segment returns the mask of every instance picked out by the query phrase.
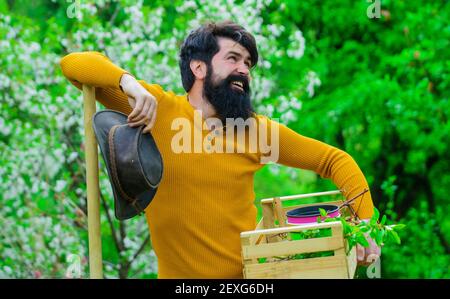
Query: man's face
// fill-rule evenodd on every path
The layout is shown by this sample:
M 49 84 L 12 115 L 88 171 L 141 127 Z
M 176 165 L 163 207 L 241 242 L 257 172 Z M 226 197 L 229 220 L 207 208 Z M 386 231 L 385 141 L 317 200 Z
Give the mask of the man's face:
M 215 108 L 218 115 L 224 122 L 226 118 L 241 118 L 246 119 L 251 116 L 253 110 L 250 99 L 250 89 L 249 84 L 251 79 L 250 74 L 251 60 L 248 51 L 240 44 L 230 39 L 224 38 L 218 38 L 218 42 L 220 50 L 212 59 L 205 78 L 203 88 L 204 95 Z

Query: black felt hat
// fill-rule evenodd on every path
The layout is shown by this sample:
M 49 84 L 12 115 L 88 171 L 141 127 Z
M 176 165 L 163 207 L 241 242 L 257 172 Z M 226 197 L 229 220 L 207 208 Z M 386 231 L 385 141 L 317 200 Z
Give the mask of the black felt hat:
M 150 203 L 157 192 L 157 188 L 162 178 L 163 166 L 161 155 L 151 133 L 143 134 L 142 131 L 145 126 L 135 127 L 130 127 L 127 122 L 127 115 L 117 111 L 109 110 L 103 110 L 94 114 L 93 119 L 93 126 L 97 141 L 99 145 L 106 165 L 114 196 L 115 213 L 116 219 L 123 220 L 131 218 L 143 212 Z

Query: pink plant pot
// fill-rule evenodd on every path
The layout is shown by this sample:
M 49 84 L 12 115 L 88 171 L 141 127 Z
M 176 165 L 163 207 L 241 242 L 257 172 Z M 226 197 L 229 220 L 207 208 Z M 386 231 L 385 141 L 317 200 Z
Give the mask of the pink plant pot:
M 298 224 L 317 223 L 317 218 L 320 214 L 319 208 L 324 209 L 327 213 L 327 217 L 333 218 L 340 216 L 339 210 L 337 205 L 323 204 L 316 205 L 303 207 L 288 211 L 286 214 L 287 216 L 287 220 L 288 224 Z M 326 217 L 321 217 L 322 221 Z

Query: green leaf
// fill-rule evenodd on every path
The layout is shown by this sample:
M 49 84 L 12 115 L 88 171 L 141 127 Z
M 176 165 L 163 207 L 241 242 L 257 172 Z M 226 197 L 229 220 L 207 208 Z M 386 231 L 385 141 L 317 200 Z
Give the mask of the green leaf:
M 399 235 L 393 230 L 390 231 L 390 232 L 392 236 L 396 242 L 397 244 L 401 244 L 401 241 Z
M 370 223 L 371 225 L 375 225 L 377 222 L 379 218 L 380 214 L 377 208 L 374 207 L 374 212 L 371 218 Z
M 378 246 L 382 246 L 381 245 L 383 242 L 384 231 L 382 230 L 378 230 L 376 234 L 375 241 Z
M 380 224 L 383 225 L 384 225 L 387 219 L 386 215 L 383 215 L 382 219 Z
M 400 230 L 401 230 L 407 226 L 404 224 L 397 224 L 390 227 L 392 228 L 392 229 L 397 231 Z
M 342 218 L 341 217 L 341 222 L 343 227 L 344 235 L 350 234 L 351 232 L 351 228 L 349 224 Z
M 9 10 L 8 12 L 8 5 L 6 0 L 0 0 L 0 13 L 7 14 L 8 14 Z
M 357 243 L 365 247 L 369 247 L 369 244 L 367 240 L 364 236 L 365 235 L 357 235 L 356 238 Z
M 352 242 L 348 242 L 349 249 L 348 250 L 347 254 L 350 252 L 355 245 L 356 244 Z
M 360 228 L 361 232 L 366 233 L 370 231 L 370 227 L 366 226 L 364 226 Z
M 353 226 L 347 224 L 345 227 L 345 230 L 344 230 L 346 234 L 353 234 L 354 228 L 355 227 L 351 227 Z
M 327 214 L 326 210 L 325 210 L 321 208 L 319 208 L 320 215 L 323 217 L 327 217 L 328 214 Z

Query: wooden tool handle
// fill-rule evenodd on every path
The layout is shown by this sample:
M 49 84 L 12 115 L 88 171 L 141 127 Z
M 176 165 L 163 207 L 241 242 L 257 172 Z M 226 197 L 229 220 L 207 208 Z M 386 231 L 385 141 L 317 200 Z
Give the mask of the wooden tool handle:
M 90 278 L 97 279 L 103 278 L 103 271 L 102 267 L 103 263 L 102 258 L 101 232 L 100 213 L 100 202 L 98 158 L 97 143 L 92 125 L 92 118 L 96 110 L 95 91 L 94 87 L 83 85 L 84 111 L 85 145 L 86 173 L 87 195 L 88 222 L 89 260 Z

